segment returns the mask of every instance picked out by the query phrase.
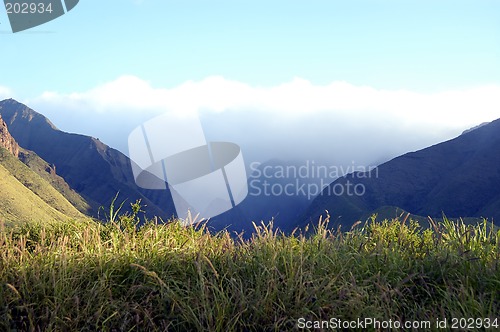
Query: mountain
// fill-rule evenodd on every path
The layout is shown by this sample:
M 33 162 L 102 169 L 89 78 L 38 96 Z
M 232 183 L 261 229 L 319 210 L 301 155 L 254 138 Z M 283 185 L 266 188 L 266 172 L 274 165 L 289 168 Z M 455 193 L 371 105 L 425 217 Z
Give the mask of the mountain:
M 5 122 L 0 115 L 0 145 L 9 152 L 12 156 L 17 158 L 21 161 L 33 171 L 45 180 L 58 191 L 75 207 L 81 212 L 87 214 L 90 212 L 90 207 L 86 201 L 72 189 L 70 187 L 61 177 L 56 174 L 55 166 L 48 163 L 42 159 L 32 151 L 26 150 L 20 147 L 10 133 Z M 6 158 L 10 154 L 2 153 L 2 160 L 11 164 L 13 168 L 9 170 L 19 169 L 11 160 L 12 158 Z M 13 175 L 18 175 L 15 171 Z
M 73 189 L 86 200 L 90 206 L 89 213 L 95 217 L 99 215 L 100 208 L 107 208 L 117 193 L 119 193 L 119 202 L 125 199 L 131 203 L 140 199 L 145 208 L 148 217 L 158 216 L 167 219 L 175 213 L 169 191 L 163 191 L 143 190 L 136 186 L 133 178 L 130 159 L 120 152 L 109 147 L 95 138 L 82 135 L 67 133 L 59 130 L 45 117 L 26 106 L 12 99 L 0 101 L 0 114 L 6 122 L 10 132 L 19 145 L 23 148 L 34 152 L 44 160 L 52 165 L 54 171 L 66 181 L 69 185 Z
M 18 159 L 19 156 L 28 152 L 21 148 L 10 134 L 6 125 L 0 116 L 0 219 L 8 225 L 33 221 L 44 222 L 56 220 L 66 221 L 72 219 L 81 219 L 85 218 L 62 194 L 52 187 L 50 183 L 45 180 Z
M 328 209 L 334 224 L 341 224 L 348 227 L 354 222 L 385 206 L 397 207 L 413 214 L 423 216 L 440 217 L 443 213 L 449 217 L 483 217 L 495 221 L 500 220 L 500 119 L 464 133 L 456 138 L 416 152 L 408 153 L 383 164 L 369 172 L 355 172 L 341 178 L 332 183 L 312 202 L 305 215 L 299 222 L 299 226 L 315 221 Z

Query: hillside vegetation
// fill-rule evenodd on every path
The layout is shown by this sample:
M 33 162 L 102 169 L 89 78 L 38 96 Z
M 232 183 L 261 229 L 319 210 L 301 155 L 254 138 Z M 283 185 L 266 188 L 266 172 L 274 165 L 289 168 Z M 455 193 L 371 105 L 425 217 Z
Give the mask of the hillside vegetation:
M 300 318 L 313 321 L 339 319 L 343 321 L 369 317 L 382 321 L 405 322 L 416 320 L 432 322 L 432 330 L 437 319 L 468 318 L 489 318 L 490 330 L 498 326 L 500 274 L 500 233 L 493 230 L 485 223 L 473 226 L 447 221 L 437 224 L 430 220 L 432 227 L 424 230 L 417 223 L 408 219 L 359 224 L 345 234 L 327 228 L 328 220 L 321 222 L 310 237 L 296 233 L 285 236 L 273 230 L 272 225 L 260 225 L 250 240 L 243 240 L 226 232 L 211 234 L 202 226 L 185 228 L 178 220 L 161 225 L 148 221 L 140 230 L 133 227 L 139 221 L 140 205 L 132 204 L 132 211 L 119 217 L 113 208 L 108 214 L 108 224 L 85 222 L 30 224 L 12 229 L 0 227 L 0 330 L 5 331 L 235 331 L 284 331 L 297 329 Z M 366 326 L 365 330 L 374 330 L 375 326 Z
M 44 222 L 56 220 L 61 221 L 68 221 L 75 218 L 79 219 L 86 218 L 74 206 L 47 182 L 3 148 L 0 146 L 0 218 L 7 223 L 24 223 L 34 221 Z
M 34 172 L 46 181 L 59 192 L 79 211 L 85 214 L 91 214 L 91 207 L 88 202 L 72 189 L 70 187 L 63 178 L 56 174 L 55 166 L 48 163 L 42 159 L 32 151 L 22 149 L 19 159 Z

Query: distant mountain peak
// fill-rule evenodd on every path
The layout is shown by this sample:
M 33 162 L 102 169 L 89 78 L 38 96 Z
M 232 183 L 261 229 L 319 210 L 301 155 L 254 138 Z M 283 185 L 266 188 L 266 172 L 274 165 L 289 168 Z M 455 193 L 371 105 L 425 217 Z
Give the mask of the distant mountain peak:
M 18 117 L 25 119 L 34 125 L 43 126 L 47 126 L 55 130 L 59 130 L 49 119 L 22 103 L 14 99 L 10 98 L 0 102 L 0 112 L 4 113 L 4 118 L 10 126 Z

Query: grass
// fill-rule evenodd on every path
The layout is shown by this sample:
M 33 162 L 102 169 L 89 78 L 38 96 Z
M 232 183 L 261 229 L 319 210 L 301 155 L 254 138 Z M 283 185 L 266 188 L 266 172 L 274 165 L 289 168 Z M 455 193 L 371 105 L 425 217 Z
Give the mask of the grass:
M 0 331 L 279 331 L 296 330 L 299 318 L 314 321 L 336 319 L 351 320 L 367 317 L 392 321 L 428 320 L 435 323 L 436 319 L 498 317 L 500 310 L 500 234 L 484 223 L 474 226 L 451 222 L 435 223 L 430 219 L 432 227 L 423 229 L 416 221 L 401 219 L 380 222 L 373 220 L 343 233 L 327 229 L 328 219 L 321 221 L 311 235 L 305 236 L 297 232 L 287 236 L 275 231 L 271 225 L 260 225 L 250 240 L 244 240 L 224 232 L 210 234 L 204 226 L 186 227 L 176 220 L 162 225 L 149 221 L 139 229 L 135 228 L 140 210 L 135 203 L 130 212 L 117 216 L 110 212 L 113 220 L 106 224 L 87 222 L 28 224 L 14 229 L 0 228 Z

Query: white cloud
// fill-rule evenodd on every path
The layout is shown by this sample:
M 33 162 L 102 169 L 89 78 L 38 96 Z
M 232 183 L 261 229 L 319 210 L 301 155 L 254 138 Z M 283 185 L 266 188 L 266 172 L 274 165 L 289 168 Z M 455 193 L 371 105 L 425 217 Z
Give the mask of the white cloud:
M 95 111 L 103 112 L 122 111 L 142 112 L 146 110 L 156 112 L 183 109 L 209 109 L 216 112 L 222 112 L 232 109 L 246 109 L 265 110 L 272 114 L 285 114 L 290 117 L 327 111 L 360 115 L 374 114 L 389 115 L 412 121 L 438 123 L 446 122 L 458 125 L 469 125 L 485 119 L 494 119 L 500 112 L 500 101 L 497 97 L 500 91 L 500 86 L 491 85 L 459 91 L 448 91 L 432 94 L 422 94 L 401 90 L 397 91 L 379 90 L 364 86 L 355 86 L 345 82 L 336 82 L 323 86 L 315 86 L 305 79 L 296 78 L 292 81 L 278 86 L 267 88 L 252 87 L 244 83 L 228 80 L 218 76 L 210 77 L 198 82 L 189 81 L 171 89 L 154 88 L 148 82 L 134 76 L 123 76 L 113 81 L 99 86 L 87 92 L 62 95 L 55 92 L 46 92 L 35 101 L 41 102 L 60 103 L 67 105 L 91 107 Z
M 6 99 L 7 98 L 11 98 L 13 97 L 13 93 L 11 89 L 7 87 L 1 86 L 0 87 L 0 100 Z
M 417 149 L 451 138 L 467 128 L 500 117 L 500 86 L 492 85 L 460 90 L 426 94 L 401 90 L 381 90 L 366 86 L 356 86 L 342 81 L 320 86 L 300 78 L 274 87 L 257 87 L 216 76 L 199 81 L 189 81 L 170 89 L 152 87 L 150 83 L 134 76 L 124 76 L 88 91 L 68 94 L 46 92 L 36 99 L 28 101 L 29 105 L 48 116 L 62 129 L 100 137 L 103 141 L 125 152 L 128 133 L 144 121 L 164 112 L 186 112 L 200 109 L 206 133 L 210 139 L 227 140 L 239 143 L 252 158 L 264 159 L 273 157 L 294 159 L 323 158 L 331 162 L 346 163 L 353 159 L 360 163 L 379 161 L 404 152 Z

